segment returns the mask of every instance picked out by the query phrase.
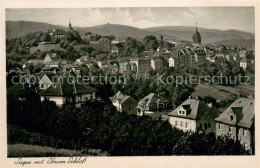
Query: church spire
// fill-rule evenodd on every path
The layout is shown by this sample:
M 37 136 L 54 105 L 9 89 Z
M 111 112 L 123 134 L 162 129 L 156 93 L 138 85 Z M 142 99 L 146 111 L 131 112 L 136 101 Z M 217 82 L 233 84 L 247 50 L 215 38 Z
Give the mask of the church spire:
M 197 24 L 198 24 L 196 21 L 196 32 L 198 32 Z
M 71 22 L 69 17 L 69 30 L 72 31 L 73 29 L 71 25 Z

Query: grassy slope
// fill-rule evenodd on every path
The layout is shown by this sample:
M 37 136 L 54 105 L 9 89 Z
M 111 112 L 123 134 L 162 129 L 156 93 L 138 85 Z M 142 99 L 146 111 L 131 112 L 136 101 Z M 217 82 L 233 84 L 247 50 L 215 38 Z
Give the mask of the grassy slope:
M 199 96 L 203 97 L 208 96 L 210 96 L 216 99 L 217 100 L 227 100 L 231 99 L 236 95 L 239 93 L 241 93 L 248 96 L 250 95 L 254 95 L 254 88 L 253 86 L 245 85 L 247 86 L 241 85 L 234 87 L 226 87 L 218 85 L 212 85 L 200 84 L 202 85 L 197 85 L 195 88 L 195 92 L 192 93 L 193 98 L 194 97 Z M 244 89 L 241 89 L 242 88 Z
M 64 156 L 82 156 L 83 154 L 79 151 L 75 150 L 57 149 L 49 147 L 44 147 L 35 145 L 19 144 L 10 144 L 12 145 L 8 145 L 8 157 L 39 157 Z

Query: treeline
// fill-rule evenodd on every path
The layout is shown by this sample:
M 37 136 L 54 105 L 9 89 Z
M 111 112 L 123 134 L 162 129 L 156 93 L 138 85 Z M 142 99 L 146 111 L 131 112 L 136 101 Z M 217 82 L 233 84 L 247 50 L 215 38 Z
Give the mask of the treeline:
M 107 152 L 113 156 L 129 156 L 176 155 L 239 155 L 248 154 L 240 143 L 228 137 L 220 137 L 216 138 L 214 134 L 206 134 L 202 132 L 186 133 L 172 127 L 168 122 L 160 120 L 152 120 L 149 116 L 139 117 L 135 115 L 129 115 L 117 112 L 114 106 L 109 101 L 95 102 L 86 102 L 80 109 L 71 104 L 66 104 L 61 108 L 57 107 L 55 103 L 47 100 L 41 102 L 35 93 L 28 89 L 16 94 L 14 94 L 19 92 L 9 92 L 7 96 L 7 116 L 8 126 L 12 125 L 45 135 L 45 138 L 39 138 L 35 141 L 31 140 L 27 142 L 41 145 L 49 145 L 56 148 L 75 149 L 85 151 L 89 149 L 100 149 Z M 8 134 L 8 143 L 15 143 L 17 135 L 14 133 Z M 52 143 L 48 142 L 51 138 L 47 137 L 53 137 Z

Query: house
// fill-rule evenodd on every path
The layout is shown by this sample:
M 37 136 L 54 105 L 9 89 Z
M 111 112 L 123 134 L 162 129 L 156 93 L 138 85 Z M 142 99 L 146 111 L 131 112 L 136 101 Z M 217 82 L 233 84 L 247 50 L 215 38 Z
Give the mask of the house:
M 173 57 L 171 57 L 168 59 L 169 67 L 174 67 L 175 65 L 175 61 Z
M 132 58 L 130 59 L 131 71 L 132 71 L 136 73 L 142 74 L 146 74 L 149 73 L 150 70 L 152 70 L 151 64 L 151 60 L 148 58 Z
M 173 126 L 171 127 L 175 127 L 184 131 L 190 131 L 194 132 L 197 130 L 204 130 L 206 133 L 211 132 L 215 132 L 215 120 L 214 122 L 215 117 L 219 115 L 219 111 L 215 108 L 214 107 L 210 107 L 205 103 L 199 100 L 198 99 L 197 97 L 194 99 L 189 96 L 190 97 L 179 106 L 178 107 L 168 114 L 169 118 L 169 123 Z
M 102 37 L 98 40 L 98 44 L 108 44 L 109 43 L 110 45 L 110 40 L 106 37 Z
M 245 58 L 247 54 L 247 50 L 240 50 L 239 53 L 239 57 L 241 58 Z
M 75 61 L 77 64 L 83 64 L 83 63 L 88 61 L 89 60 L 88 56 L 82 56 Z
M 152 49 L 147 50 L 143 51 L 143 55 L 146 56 L 152 57 L 154 54 L 154 50 Z
M 252 98 L 238 98 L 220 115 L 215 119 L 216 123 L 216 136 L 228 135 L 235 140 L 239 141 L 244 145 L 245 149 L 252 151 L 252 144 L 254 133 L 251 129 L 253 126 L 253 122 L 255 114 L 254 113 L 254 99 Z
M 62 29 L 52 29 L 49 34 L 51 36 L 53 36 L 57 38 L 61 38 L 65 37 L 66 32 Z
M 61 65 L 60 62 L 61 61 L 53 61 L 45 63 L 45 66 L 48 67 L 59 67 Z
M 151 93 L 145 97 L 138 102 L 137 110 L 137 114 L 138 116 L 142 116 L 149 113 L 153 113 L 158 112 L 170 110 L 172 106 L 171 105 L 169 101 L 161 96 L 158 96 L 160 95 L 153 93 Z
M 56 53 L 47 53 L 44 59 L 44 63 L 46 63 L 50 62 L 54 59 L 60 58 L 58 57 L 60 56 Z
M 126 40 L 127 39 L 123 37 L 119 37 L 111 41 L 112 44 L 124 43 Z
M 98 61 L 97 66 L 98 64 L 98 67 L 102 69 L 107 67 L 107 61 Z
M 119 55 L 124 51 L 124 47 L 123 44 L 119 43 L 117 44 L 113 44 L 111 47 L 111 52 L 112 54 L 115 53 Z
M 107 64 L 107 65 L 105 69 L 103 68 L 106 73 L 113 74 L 117 74 L 119 71 L 119 65 L 117 61 L 110 61 L 106 62 Z
M 250 61 L 248 59 L 247 60 L 245 56 L 240 62 L 240 68 L 241 66 L 244 70 L 250 66 Z
M 157 56 L 162 56 L 164 53 L 164 48 L 160 47 L 158 47 L 155 54 Z
M 119 62 L 119 72 L 123 74 L 130 74 L 131 72 L 131 66 L 129 62 L 127 61 L 125 62 Z
M 111 97 L 110 96 L 110 100 L 111 100 L 113 104 L 117 109 L 120 113 L 126 113 L 130 115 L 132 114 L 136 114 L 136 111 L 137 101 L 133 98 L 131 96 L 122 94 L 121 91 L 118 91 L 115 96 Z
M 57 105 L 61 106 L 66 102 L 74 103 L 77 107 L 80 107 L 82 103 L 83 103 L 89 100 L 93 100 L 96 99 L 96 89 L 93 88 L 86 84 L 75 82 L 66 77 L 59 77 L 52 75 L 48 75 L 44 74 L 39 82 L 39 87 L 36 87 L 36 91 L 42 101 L 46 98 L 50 100 L 50 101 L 54 101 Z
M 32 59 L 28 61 L 28 63 L 34 65 L 32 66 L 37 66 L 38 64 L 42 64 L 45 62 L 42 60 L 36 59 Z
M 151 66 L 153 70 L 161 70 L 163 67 L 163 63 L 161 59 L 157 59 L 153 58 L 152 60 L 151 58 Z

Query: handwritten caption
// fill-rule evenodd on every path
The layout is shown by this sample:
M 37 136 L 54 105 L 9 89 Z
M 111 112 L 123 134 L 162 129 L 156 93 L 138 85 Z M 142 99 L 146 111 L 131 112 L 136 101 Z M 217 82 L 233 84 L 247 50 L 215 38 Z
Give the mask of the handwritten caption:
M 18 158 L 15 162 L 14 160 L 14 164 L 23 166 L 28 165 L 32 165 L 32 164 L 36 165 L 51 164 L 82 164 L 86 163 L 87 157 L 71 157 L 66 160 L 63 160 L 59 158 L 52 157 L 47 159 L 43 159 L 32 161 L 28 159 L 20 158 Z

